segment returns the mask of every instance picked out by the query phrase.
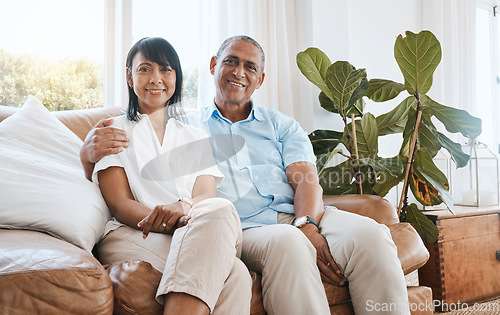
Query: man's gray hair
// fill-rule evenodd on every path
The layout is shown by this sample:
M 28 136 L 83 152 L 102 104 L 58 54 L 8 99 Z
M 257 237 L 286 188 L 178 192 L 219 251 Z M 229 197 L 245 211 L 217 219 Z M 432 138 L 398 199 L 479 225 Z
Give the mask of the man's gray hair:
M 246 35 L 238 35 L 227 38 L 223 43 L 222 43 L 216 55 L 218 59 L 222 53 L 226 48 L 232 41 L 241 40 L 243 40 L 249 42 L 259 49 L 261 56 L 262 73 L 263 71 L 264 73 L 265 59 L 265 54 L 263 49 L 259 43 L 257 41 L 250 37 Z

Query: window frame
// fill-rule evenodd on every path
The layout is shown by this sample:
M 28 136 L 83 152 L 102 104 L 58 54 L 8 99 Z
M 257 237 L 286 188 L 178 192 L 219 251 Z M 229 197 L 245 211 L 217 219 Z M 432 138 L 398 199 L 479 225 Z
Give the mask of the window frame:
M 132 0 L 108 0 L 104 2 L 105 10 L 105 42 L 104 93 L 103 107 L 126 107 L 127 103 L 123 103 L 128 99 L 128 92 L 125 77 L 125 67 L 126 57 L 129 49 L 132 44 L 132 27 L 131 23 L 132 17 Z
M 491 97 L 493 102 L 492 107 L 492 116 L 494 117 L 494 121 L 500 121 L 500 28 L 500 0 L 477 0 L 476 8 L 486 10 L 491 13 L 489 21 L 490 41 L 490 57 L 492 69 L 490 73 Z M 493 141 L 494 147 L 491 148 L 494 153 L 500 153 L 500 126 L 497 124 L 493 124 Z

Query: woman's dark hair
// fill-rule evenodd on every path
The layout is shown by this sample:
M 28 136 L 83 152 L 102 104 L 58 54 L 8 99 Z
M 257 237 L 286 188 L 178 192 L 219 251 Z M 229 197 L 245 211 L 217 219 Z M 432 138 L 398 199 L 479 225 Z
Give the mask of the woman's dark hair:
M 167 109 L 175 111 L 173 104 L 180 104 L 181 98 L 183 80 L 182 71 L 178 55 L 172 45 L 165 39 L 158 37 L 145 37 L 137 42 L 129 51 L 126 62 L 126 67 L 132 72 L 132 62 L 137 53 L 141 53 L 145 58 L 158 64 L 161 66 L 170 65 L 171 68 L 175 70 L 176 76 L 175 92 L 170 99 L 166 102 Z M 133 89 L 128 83 L 129 77 L 127 77 L 127 83 L 129 98 L 127 113 L 127 118 L 132 121 L 137 121 L 139 108 L 138 98 Z

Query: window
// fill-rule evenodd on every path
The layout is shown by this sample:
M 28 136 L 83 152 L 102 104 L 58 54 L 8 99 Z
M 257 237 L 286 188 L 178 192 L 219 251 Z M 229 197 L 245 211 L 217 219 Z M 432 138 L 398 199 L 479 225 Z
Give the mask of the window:
M 198 73 L 200 61 L 200 0 L 169 1 L 155 0 L 106 0 L 106 61 L 104 106 L 126 106 L 128 98 L 127 88 L 125 78 L 125 69 L 126 57 L 130 48 L 139 40 L 144 37 L 163 37 L 173 45 L 179 56 L 183 72 L 183 106 L 186 110 L 197 108 L 198 90 Z M 208 67 L 208 59 L 201 62 Z
M 0 105 L 20 107 L 29 95 L 33 95 L 51 110 L 59 110 L 98 107 L 103 106 L 104 48 L 104 3 L 100 0 L 48 0 L 44 1 L 32 0 L 20 0 L 16 1 L 5 1 L 0 5 L 3 14 L 0 23 Z
M 162 37 L 169 41 L 178 53 L 183 71 L 183 106 L 186 108 L 194 108 L 197 106 L 198 86 L 198 74 L 200 58 L 200 23 L 199 0 L 168 1 L 150 0 L 134 0 L 132 3 L 132 44 L 144 37 Z M 205 63 L 208 68 L 208 60 Z
M 483 131 L 480 137 L 480 141 L 486 144 L 495 152 L 500 153 L 500 128 L 498 122 L 500 119 L 500 30 L 498 21 L 500 13 L 500 1 L 494 0 L 479 0 L 476 13 L 476 69 L 477 107 L 478 105 L 477 115 L 482 119 L 483 127 Z

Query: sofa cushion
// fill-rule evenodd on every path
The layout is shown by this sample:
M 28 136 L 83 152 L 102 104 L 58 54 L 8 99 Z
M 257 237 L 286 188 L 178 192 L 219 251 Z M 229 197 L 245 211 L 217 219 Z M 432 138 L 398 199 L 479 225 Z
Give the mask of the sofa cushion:
M 106 272 L 99 262 L 89 253 L 75 246 L 46 234 L 38 232 L 21 230 L 0 230 L 0 314 L 113 314 L 113 294 L 111 282 Z
M 110 217 L 110 213 L 97 186 L 86 180 L 79 157 L 82 141 L 41 104 L 34 97 L 29 97 L 23 107 L 14 114 L 0 123 L 0 200 L 0 228 L 28 229 L 47 232 L 54 236 L 61 238 L 90 252 L 103 233 L 105 224 Z
M 163 306 L 157 302 L 155 298 L 157 289 L 161 279 L 161 274 L 158 270 L 154 269 L 150 263 L 142 261 L 123 261 L 125 262 L 116 263 L 104 266 L 113 284 L 114 296 L 114 314 L 119 315 L 142 314 L 146 315 L 161 314 L 163 310 Z

